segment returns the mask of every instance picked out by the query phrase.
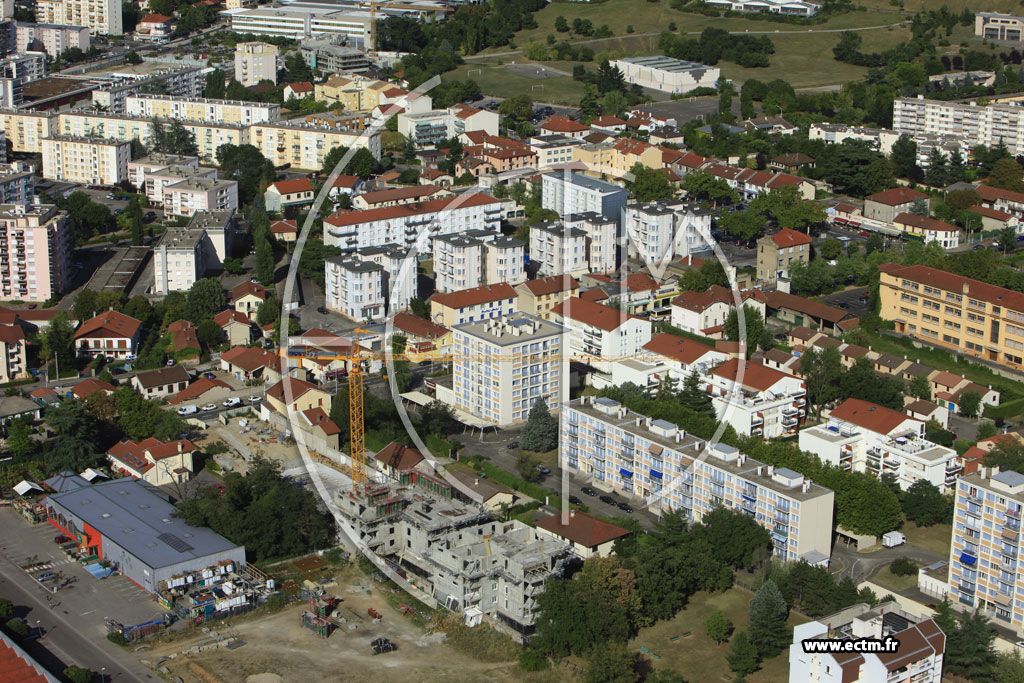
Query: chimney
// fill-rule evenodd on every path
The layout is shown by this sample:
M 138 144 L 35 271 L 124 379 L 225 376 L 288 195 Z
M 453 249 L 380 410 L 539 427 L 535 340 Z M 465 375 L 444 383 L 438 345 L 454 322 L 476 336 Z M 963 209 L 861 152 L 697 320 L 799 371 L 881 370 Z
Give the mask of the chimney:
M 640 427 L 643 418 L 641 417 L 637 417 L 635 420 L 635 425 L 636 427 Z
M 802 487 L 802 491 L 803 493 L 807 493 L 810 487 L 813 483 L 813 481 L 811 480 L 805 480 Z
M 474 481 L 474 486 L 480 485 L 479 484 L 479 478 L 475 478 Z
M 768 476 L 774 476 L 775 469 L 774 465 L 769 465 L 768 468 Z
M 574 518 L 576 513 L 576 511 L 574 510 L 570 510 L 570 518 Z
M 761 465 L 757 467 L 757 472 L 758 476 L 763 476 L 764 465 Z
M 183 452 L 183 443 L 180 439 L 177 444 L 177 449 L 179 454 Z

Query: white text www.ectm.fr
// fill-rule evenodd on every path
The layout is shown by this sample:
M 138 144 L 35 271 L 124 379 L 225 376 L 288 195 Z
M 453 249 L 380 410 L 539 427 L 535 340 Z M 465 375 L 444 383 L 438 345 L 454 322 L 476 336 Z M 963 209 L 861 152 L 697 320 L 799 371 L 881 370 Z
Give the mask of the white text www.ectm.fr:
M 803 641 L 803 648 L 806 653 L 891 653 L 898 651 L 900 643 L 896 638 L 888 636 L 884 639 L 867 638 L 853 639 L 808 639 Z

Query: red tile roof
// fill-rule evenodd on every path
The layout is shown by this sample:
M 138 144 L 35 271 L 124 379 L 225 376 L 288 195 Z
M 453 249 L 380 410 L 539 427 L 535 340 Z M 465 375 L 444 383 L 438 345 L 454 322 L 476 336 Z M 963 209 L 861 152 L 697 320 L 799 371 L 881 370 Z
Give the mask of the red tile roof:
M 505 299 L 516 299 L 516 294 L 512 286 L 506 283 L 494 284 L 447 293 L 435 294 L 429 297 L 428 301 L 437 303 L 443 306 L 458 309 L 488 303 Z
M 139 24 L 154 23 L 166 23 L 172 21 L 172 18 L 161 14 L 151 13 L 146 15 L 139 20 Z
M 901 412 L 860 399 L 848 398 L 831 412 L 831 416 L 859 426 L 870 431 L 884 435 L 888 435 L 907 421 L 920 422 Z
M 629 320 L 640 318 L 629 314 L 624 311 L 578 297 L 570 297 L 553 308 L 552 312 L 565 318 L 574 320 L 609 332 L 616 330 Z
M 115 390 L 115 387 L 109 383 L 92 378 L 87 378 L 78 383 L 72 388 L 72 392 L 78 397 L 83 399 L 97 391 L 103 391 L 111 393 Z
M 247 326 L 251 325 L 249 318 L 243 313 L 234 309 L 226 309 L 215 315 L 213 321 L 222 328 L 233 322 L 243 324 Z
M 55 677 L 51 678 L 45 669 L 13 642 L 8 642 L 7 635 L 0 639 L 0 678 L 7 683 L 47 683 L 52 680 L 57 680 Z
M 324 219 L 324 223 L 338 227 L 413 216 L 459 208 L 481 206 L 502 203 L 498 200 L 482 193 L 473 193 L 468 195 L 441 198 L 402 205 L 374 208 L 363 211 L 339 211 Z
M 290 194 L 302 192 L 312 192 L 314 189 L 311 181 L 307 178 L 299 178 L 297 179 L 277 181 L 270 186 L 274 188 L 281 194 Z
M 865 197 L 865 201 L 871 201 L 891 206 L 895 206 L 910 203 L 919 200 L 924 200 L 928 199 L 928 195 L 919 191 L 905 187 L 900 187 L 887 190 Z
M 727 379 L 736 381 L 742 368 L 742 386 L 759 391 L 765 391 L 784 379 L 791 378 L 792 376 L 761 364 L 748 361 L 743 361 L 733 358 L 712 370 L 712 374 Z M 741 368 L 740 362 L 744 363 Z
M 231 291 L 231 300 L 235 301 L 248 295 L 253 295 L 265 301 L 267 297 L 266 287 L 250 281 L 246 281 L 234 287 Z
M 578 281 L 570 275 L 555 275 L 528 281 L 522 284 L 535 296 L 543 296 L 559 292 L 578 290 L 580 286 Z
M 174 350 L 177 351 L 188 348 L 200 349 L 200 344 L 197 337 L 196 326 L 188 320 L 179 320 L 168 326 L 168 331 L 172 336 L 172 345 Z
M 657 335 L 643 347 L 643 349 L 684 363 L 688 365 L 696 361 L 708 353 L 716 350 L 714 348 L 691 339 L 666 333 L 662 333 Z
M 341 174 L 335 180 L 332 187 L 347 188 L 354 188 L 361 180 L 360 176 Z
M 589 131 L 589 128 L 576 121 L 564 116 L 551 116 L 538 126 L 542 130 L 556 132 L 569 133 Z
M 122 440 L 108 449 L 107 454 L 133 470 L 144 474 L 155 465 L 155 461 L 185 453 L 190 453 L 196 450 L 194 444 L 187 440 L 180 440 L 172 442 L 164 442 L 158 439 L 151 437 L 139 442 L 128 440 Z M 153 461 L 148 458 L 147 454 L 152 457 Z
M 289 403 L 286 399 L 286 387 L 291 393 L 291 402 L 295 401 L 310 390 L 324 391 L 312 383 L 306 381 L 288 376 L 287 376 L 266 390 L 267 394 L 285 403 Z
M 852 314 L 847 311 L 789 293 L 776 291 L 766 293 L 767 304 L 769 308 L 774 309 L 785 308 L 809 315 L 835 324 L 847 318 L 853 318 Z
M 15 344 L 24 340 L 25 336 L 24 330 L 19 325 L 0 325 L 0 342 L 7 344 Z
M 997 188 L 982 184 L 976 190 L 980 197 L 987 202 L 992 202 L 1001 199 L 1011 203 L 1024 204 L 1024 194 L 1000 188 Z
M 626 121 L 618 117 L 611 115 L 603 115 L 591 121 L 591 126 L 618 126 L 625 125 Z
M 914 663 L 926 658 L 944 653 L 946 638 L 933 619 L 927 619 L 894 634 L 894 638 L 900 642 L 898 648 L 892 652 L 880 652 L 876 655 L 887 671 L 891 673 L 899 669 L 905 669 Z
M 625 283 L 629 290 L 638 292 L 656 289 L 661 285 L 646 273 L 634 273 L 627 276 Z
M 806 244 L 810 244 L 812 240 L 810 236 L 792 229 L 786 228 L 782 228 L 779 232 L 771 236 L 772 241 L 780 248 L 792 247 Z
M 417 449 L 405 446 L 396 442 L 391 442 L 375 455 L 375 459 L 384 465 L 399 471 L 405 471 L 413 469 L 416 465 L 424 459 L 423 455 Z
M 82 324 L 74 335 L 75 339 L 86 337 L 115 338 L 133 338 L 138 331 L 141 323 L 135 319 L 116 311 L 108 311 L 98 315 Z
M 897 215 L 894 220 L 894 223 L 908 225 L 924 230 L 929 230 L 937 232 L 959 232 L 959 228 L 946 222 L 932 218 L 904 212 Z
M 630 535 L 630 531 L 587 514 L 580 511 L 570 511 L 567 524 L 562 524 L 562 517 L 560 513 L 537 522 L 536 526 L 584 547 L 593 549 L 603 544 Z
M 427 197 L 442 191 L 439 187 L 432 185 L 414 185 L 403 187 L 391 188 L 377 191 L 369 192 L 359 195 L 361 199 L 371 206 L 377 204 L 414 198 Z
M 297 220 L 275 220 L 270 225 L 270 232 L 273 234 L 298 234 Z
M 987 217 L 1004 222 L 1012 218 L 1011 214 L 1001 211 L 978 205 L 974 205 L 967 210 L 982 216 Z
M 335 422 L 331 420 L 329 416 L 323 409 L 318 407 L 302 411 L 302 413 L 311 426 L 318 427 L 328 436 L 332 436 L 341 432 L 341 430 Z
M 1018 311 L 1024 311 L 1024 293 L 1018 292 L 922 265 L 904 266 L 892 263 L 880 264 L 878 269 L 884 273 L 900 278 L 922 283 L 993 304 L 1008 307 Z
M 395 330 L 406 333 L 412 336 L 429 339 L 440 339 L 450 332 L 448 328 L 408 313 L 397 313 L 391 321 Z
M 197 399 L 207 392 L 215 388 L 222 388 L 231 389 L 231 385 L 221 380 L 202 377 L 198 379 L 183 390 L 167 400 L 169 404 L 177 405 L 192 400 Z
M 263 367 L 268 367 L 276 368 L 280 367 L 279 359 L 275 354 L 260 348 L 236 346 L 221 354 L 221 359 L 248 372 L 252 372 Z
M 286 85 L 286 87 L 297 93 L 302 92 L 314 92 L 315 89 L 312 83 L 308 82 L 297 82 Z
M 456 118 L 465 119 L 484 112 L 481 109 L 462 104 L 458 104 L 454 106 L 457 111 L 456 114 Z
M 607 293 L 599 287 L 596 287 L 580 292 L 578 296 L 581 299 L 589 301 L 602 301 L 608 299 Z

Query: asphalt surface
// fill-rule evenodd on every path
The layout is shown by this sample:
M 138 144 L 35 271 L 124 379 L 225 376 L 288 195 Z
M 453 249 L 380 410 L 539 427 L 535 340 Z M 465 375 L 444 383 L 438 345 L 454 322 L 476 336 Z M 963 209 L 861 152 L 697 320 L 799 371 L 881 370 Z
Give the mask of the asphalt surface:
M 824 298 L 824 303 L 831 306 L 843 309 L 855 316 L 859 317 L 868 312 L 868 304 L 862 302 L 862 297 L 866 296 L 867 292 L 867 287 L 854 287 L 830 295 Z
M 835 542 L 830 562 L 830 571 L 839 579 L 848 576 L 852 577 L 858 584 L 867 579 L 884 566 L 901 557 L 908 557 L 924 567 L 939 561 L 948 561 L 948 556 L 942 556 L 922 548 L 906 544 L 889 549 L 879 545 L 878 549 L 865 553 L 858 553 L 855 546 L 848 547 L 842 542 Z

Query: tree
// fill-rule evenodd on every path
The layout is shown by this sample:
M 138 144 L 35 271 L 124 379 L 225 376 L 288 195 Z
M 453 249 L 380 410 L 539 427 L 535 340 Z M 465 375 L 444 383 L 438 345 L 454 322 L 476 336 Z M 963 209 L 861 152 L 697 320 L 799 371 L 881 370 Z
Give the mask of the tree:
M 683 388 L 677 398 L 678 402 L 687 407 L 693 414 L 706 416 L 712 419 L 715 415 L 715 411 L 707 392 L 701 390 L 700 385 L 701 379 L 699 374 L 696 370 L 692 370 L 685 378 Z
M 750 641 L 746 631 L 737 634 L 733 639 L 730 653 L 726 655 L 726 659 L 732 672 L 736 673 L 738 677 L 742 678 L 756 671 L 759 666 L 758 650 Z
M 269 238 L 265 237 L 257 241 L 256 248 L 256 269 L 257 277 L 262 285 L 269 287 L 275 283 L 275 260 L 272 247 Z
M 738 320 L 738 315 L 734 307 L 725 319 L 724 332 L 729 341 L 745 341 L 747 359 L 759 348 L 768 349 L 772 347 L 771 335 L 765 328 L 764 320 L 758 310 L 752 306 L 744 305 L 743 308 L 745 335 L 742 340 Z
M 822 257 L 829 260 L 836 259 L 842 252 L 842 243 L 837 239 L 829 236 L 822 245 L 820 252 Z
M 635 683 L 640 680 L 635 668 L 636 656 L 627 650 L 623 643 L 613 643 L 596 649 L 589 659 L 587 668 L 582 677 L 583 683 Z
M 499 106 L 499 113 L 504 116 L 519 122 L 529 120 L 533 113 L 534 104 L 532 100 L 528 95 L 522 94 L 504 99 Z
M 921 375 L 915 375 L 907 384 L 907 393 L 920 399 L 931 400 L 931 384 L 926 375 Z
M 225 144 L 217 148 L 216 156 L 223 178 L 233 180 L 238 183 L 239 204 L 246 206 L 251 205 L 258 194 L 262 197 L 268 184 L 273 182 L 275 175 L 273 163 L 264 157 L 258 148 L 250 144 L 237 145 Z
M 1017 243 L 1017 234 L 1015 229 L 1011 227 L 1007 227 L 999 230 L 997 234 L 997 238 L 1004 254 L 1014 251 Z
M 784 598 L 775 583 L 770 578 L 761 587 L 750 602 L 749 609 L 749 640 L 757 649 L 758 654 L 761 659 L 774 657 L 791 642 L 787 624 L 788 608 Z
M 225 308 L 227 303 L 227 296 L 219 281 L 213 278 L 203 278 L 194 282 L 187 295 L 185 306 L 185 318 L 197 325 L 204 320 L 210 319 Z
M 0 598 L 0 621 L 5 622 L 15 616 L 15 611 L 13 602 L 5 598 Z
M 988 185 L 995 187 L 1019 192 L 1024 191 L 1024 181 L 1021 180 L 1024 175 L 1024 170 L 1017 161 L 1009 158 L 1005 158 L 995 162 L 989 175 Z
M 960 409 L 960 414 L 967 417 L 974 418 L 979 415 L 981 408 L 981 395 L 975 391 L 968 390 L 963 392 L 960 397 L 959 407 Z
M 705 540 L 711 548 L 714 559 L 732 568 L 749 570 L 753 568 L 757 562 L 767 557 L 770 552 L 772 542 L 770 533 L 749 516 L 740 512 L 719 507 L 705 514 L 700 524 L 693 529 L 695 538 Z
M 633 177 L 629 182 L 629 189 L 639 202 L 646 202 L 670 198 L 675 194 L 675 190 L 666 174 L 659 170 L 652 169 L 638 163 L 629 170 Z
M 126 56 L 126 60 L 129 64 L 134 65 L 142 64 L 143 59 L 134 51 L 130 51 Z
M 223 332 L 222 328 L 215 322 L 211 319 L 203 319 L 197 326 L 196 335 L 200 343 L 209 348 L 215 346 L 220 343 Z
M 420 318 L 428 320 L 430 319 L 429 312 L 429 308 L 425 300 L 419 297 L 415 297 L 410 300 L 410 309 L 413 314 Z
M 54 471 L 80 471 L 94 464 L 98 459 L 95 453 L 97 446 L 97 424 L 81 400 L 66 399 L 48 413 L 47 423 L 57 436 L 49 445 L 45 458 Z
M 31 438 L 32 433 L 31 422 L 29 419 L 22 417 L 10 421 L 7 425 L 7 431 L 6 448 L 13 455 L 19 457 L 27 456 L 37 449 L 37 442 Z
M 894 171 L 897 176 L 917 181 L 921 180 L 923 176 L 917 162 L 917 144 L 909 135 L 903 134 L 893 143 L 890 156 Z
M 808 399 L 814 407 L 815 416 L 820 416 L 822 406 L 835 398 L 838 393 L 838 382 L 844 370 L 839 352 L 837 347 L 827 347 L 820 349 L 811 347 L 800 356 L 800 372 L 804 375 Z
M 534 402 L 521 437 L 521 446 L 523 450 L 539 452 L 546 452 L 558 447 L 558 422 L 551 414 L 545 399 L 541 397 Z
M 716 259 L 705 259 L 698 268 L 690 267 L 680 276 L 679 283 L 682 290 L 689 291 L 706 292 L 712 285 L 729 286 L 729 281 L 723 265 Z
M 137 246 L 143 244 L 143 213 L 140 195 L 133 195 L 126 208 L 125 214 L 128 218 L 132 244 Z
M 439 436 L 443 436 L 451 432 L 455 424 L 455 418 L 453 409 L 445 403 L 434 399 L 420 410 L 420 428 L 427 433 Z
M 708 636 L 720 646 L 724 642 L 728 641 L 734 629 L 732 622 L 720 611 L 714 611 L 705 620 L 703 624 L 704 629 Z
M 219 69 L 213 69 L 207 73 L 205 78 L 204 97 L 211 99 L 225 99 L 226 95 L 226 76 L 225 72 Z
M 995 631 L 991 630 L 987 619 L 983 612 L 977 611 L 971 614 L 961 614 L 956 623 L 956 627 L 952 632 L 946 631 L 946 649 L 944 664 L 947 672 L 959 675 L 970 680 L 985 680 L 990 677 L 996 664 L 996 656 L 993 646 Z
M 981 203 L 981 197 L 975 190 L 953 190 L 945 194 L 945 204 L 952 212 L 955 215 L 972 207 Z
M 21 640 L 25 638 L 29 635 L 29 629 L 24 620 L 16 618 L 11 618 L 5 624 L 5 629 L 11 636 L 17 640 Z
M 150 148 L 154 152 L 179 155 L 197 155 L 198 149 L 194 134 L 187 129 L 181 121 L 173 120 L 168 124 L 158 119 L 154 119 L 151 124 Z
M 925 479 L 919 479 L 907 489 L 902 499 L 903 508 L 907 518 L 921 526 L 931 526 L 931 525 L 951 522 L 953 513 L 953 503 L 951 499 L 941 493 L 939 489 Z
M 92 683 L 95 677 L 95 673 L 93 671 L 80 667 L 72 665 L 64 669 L 62 673 L 71 683 Z
M 936 187 L 943 187 L 947 184 L 949 177 L 947 168 L 948 164 L 948 159 L 937 146 L 929 156 L 928 167 L 925 173 L 924 179 L 927 184 Z
M 874 252 L 884 250 L 884 241 L 880 234 L 876 232 L 872 232 L 865 244 L 865 254 L 868 255 Z
M 555 20 L 554 25 L 555 30 L 562 33 L 569 32 L 570 28 L 568 23 L 564 16 L 558 15 Z

